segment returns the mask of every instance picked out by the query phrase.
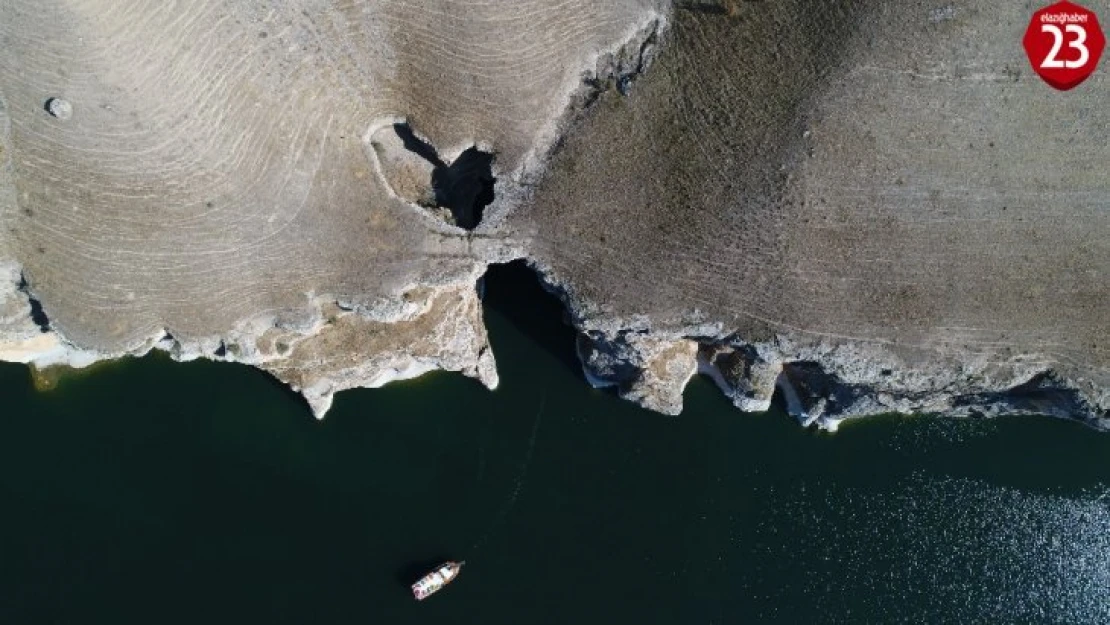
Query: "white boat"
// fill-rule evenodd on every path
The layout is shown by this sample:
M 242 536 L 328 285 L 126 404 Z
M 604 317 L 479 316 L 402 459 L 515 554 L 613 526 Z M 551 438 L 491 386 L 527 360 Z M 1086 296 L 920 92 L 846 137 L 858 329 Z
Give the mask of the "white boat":
M 414 595 L 417 600 L 423 600 L 441 589 L 454 580 L 458 575 L 465 561 L 456 562 L 452 561 L 448 561 L 423 577 L 411 586 Z

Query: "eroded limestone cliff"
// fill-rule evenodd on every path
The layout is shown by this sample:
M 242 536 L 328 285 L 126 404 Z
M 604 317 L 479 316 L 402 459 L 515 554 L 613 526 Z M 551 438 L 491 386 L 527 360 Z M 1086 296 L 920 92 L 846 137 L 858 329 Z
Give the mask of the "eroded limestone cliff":
M 202 2 L 0 1 L 0 360 L 77 365 L 160 348 L 181 359 L 209 357 L 261 366 L 303 393 L 320 416 L 336 392 L 441 368 L 461 371 L 493 387 L 497 378 L 475 286 L 488 264 L 526 257 L 570 307 L 589 377 L 656 411 L 678 413 L 684 384 L 699 370 L 712 377 L 742 410 L 765 409 L 777 387 L 799 418 L 831 427 L 847 416 L 896 411 L 1060 414 L 1109 425 L 1110 181 L 1106 176 L 1109 85 L 1101 71 L 1073 93 L 1053 92 L 1030 72 L 1019 43 L 1030 9 L 985 2 L 743 2 L 738 0 L 569 2 Z

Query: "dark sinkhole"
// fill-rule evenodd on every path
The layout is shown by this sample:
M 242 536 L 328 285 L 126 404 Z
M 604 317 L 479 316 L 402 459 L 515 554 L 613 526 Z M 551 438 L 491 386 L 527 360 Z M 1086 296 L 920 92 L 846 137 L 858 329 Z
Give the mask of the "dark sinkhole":
M 45 333 L 50 331 L 50 321 L 44 310 L 40 301 L 31 294 L 29 285 L 25 276 L 21 276 L 20 281 L 17 288 L 27 296 L 30 307 L 30 315 L 32 320 L 39 328 L 41 332 Z
M 496 179 L 492 171 L 494 154 L 472 147 L 465 150 L 450 164 L 445 163 L 431 145 L 419 138 L 407 123 L 396 123 L 393 127 L 407 149 L 434 165 L 431 182 L 436 207 L 448 208 L 456 226 L 469 230 L 476 228 L 481 222 L 484 210 L 495 198 L 494 189 Z

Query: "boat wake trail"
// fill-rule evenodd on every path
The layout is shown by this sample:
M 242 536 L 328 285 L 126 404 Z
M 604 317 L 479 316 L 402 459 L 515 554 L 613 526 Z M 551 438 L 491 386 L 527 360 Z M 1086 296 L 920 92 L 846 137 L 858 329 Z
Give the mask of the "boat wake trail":
M 481 445 L 479 449 L 478 460 L 478 468 L 476 478 L 476 483 L 481 483 L 486 469 L 486 447 L 494 419 L 491 412 L 486 426 L 484 436 L 486 439 Z
M 495 528 L 508 516 L 522 491 L 530 464 L 532 459 L 546 402 L 546 389 L 541 397 L 540 404 L 533 423 L 527 447 L 519 469 L 513 483 L 513 487 L 509 494 L 498 510 L 488 528 L 472 547 L 472 551 L 477 551 L 486 541 L 490 536 Z

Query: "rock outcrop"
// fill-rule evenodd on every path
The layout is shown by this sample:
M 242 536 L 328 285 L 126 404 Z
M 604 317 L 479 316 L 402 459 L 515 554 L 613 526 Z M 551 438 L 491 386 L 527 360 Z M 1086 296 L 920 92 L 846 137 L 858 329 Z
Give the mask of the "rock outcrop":
M 648 409 L 665 414 L 676 415 L 682 411 L 682 394 L 686 385 L 698 370 L 697 356 L 698 346 L 696 342 L 682 339 L 674 340 L 661 339 L 645 334 L 623 331 L 614 341 L 585 334 L 579 336 L 578 352 L 587 380 L 596 387 L 616 386 L 621 396 Z

